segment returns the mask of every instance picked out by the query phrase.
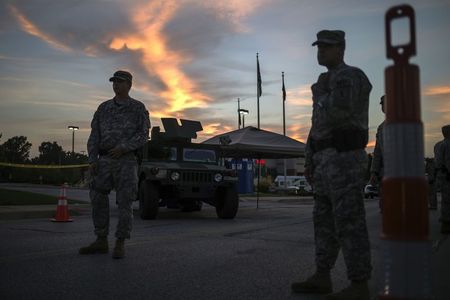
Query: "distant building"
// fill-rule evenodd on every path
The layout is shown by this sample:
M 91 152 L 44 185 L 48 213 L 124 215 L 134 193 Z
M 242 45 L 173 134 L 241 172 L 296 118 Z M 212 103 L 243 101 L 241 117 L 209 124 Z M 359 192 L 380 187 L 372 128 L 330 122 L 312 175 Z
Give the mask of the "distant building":
M 298 158 L 286 159 L 286 176 L 300 176 L 304 174 L 304 167 L 305 159 L 303 156 L 302 158 Z M 274 179 L 277 175 L 284 175 L 284 159 L 266 159 L 266 165 L 269 170 L 270 168 L 270 173 Z

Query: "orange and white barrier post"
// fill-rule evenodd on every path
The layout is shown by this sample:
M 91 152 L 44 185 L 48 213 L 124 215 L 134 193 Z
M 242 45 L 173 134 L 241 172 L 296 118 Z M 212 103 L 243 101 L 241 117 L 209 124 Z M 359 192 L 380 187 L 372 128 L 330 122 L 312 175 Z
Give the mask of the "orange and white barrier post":
M 51 221 L 56 222 L 71 222 L 73 221 L 72 217 L 71 219 L 69 213 L 68 202 L 66 196 L 66 186 L 62 185 L 60 192 L 60 194 L 57 207 L 56 214 L 55 218 L 51 219 Z
M 383 211 L 382 232 L 381 236 L 383 249 L 383 276 L 382 288 L 378 299 L 432 299 L 431 274 L 431 243 L 428 237 L 429 226 L 427 200 L 427 183 L 425 179 L 424 160 L 424 148 L 423 125 L 421 120 L 420 99 L 419 66 L 409 64 L 409 57 L 416 55 L 415 17 L 413 8 L 408 5 L 401 5 L 390 8 L 386 13 L 385 20 L 387 57 L 394 60 L 394 65 L 387 67 L 385 71 L 386 105 L 386 118 L 384 130 L 384 162 L 385 170 L 383 182 Z M 409 44 L 392 46 L 391 22 L 399 18 L 409 18 L 410 37 Z

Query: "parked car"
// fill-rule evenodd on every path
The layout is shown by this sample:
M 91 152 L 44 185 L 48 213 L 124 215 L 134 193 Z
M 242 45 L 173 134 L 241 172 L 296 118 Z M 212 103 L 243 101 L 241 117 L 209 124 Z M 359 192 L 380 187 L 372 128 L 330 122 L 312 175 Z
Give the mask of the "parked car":
M 371 184 L 367 184 L 364 189 L 364 196 L 365 198 L 369 198 L 373 199 L 374 197 L 378 197 L 379 195 L 379 187 Z
M 306 184 L 303 189 L 304 189 L 305 192 L 309 193 L 313 193 L 313 187 L 308 183 L 306 183 Z
M 299 193 L 301 190 L 302 189 L 298 186 L 294 185 L 290 186 L 289 186 L 286 188 L 288 193 L 292 193 L 299 194 Z M 280 190 L 282 190 L 281 188 Z

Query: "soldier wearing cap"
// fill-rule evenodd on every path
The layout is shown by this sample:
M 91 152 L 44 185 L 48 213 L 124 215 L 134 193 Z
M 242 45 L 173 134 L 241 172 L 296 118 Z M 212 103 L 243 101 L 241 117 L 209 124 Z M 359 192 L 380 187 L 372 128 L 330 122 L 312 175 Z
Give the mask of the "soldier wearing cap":
M 119 70 L 108 80 L 112 83 L 115 97 L 100 104 L 94 115 L 91 125 L 92 129 L 87 144 L 91 174 L 90 191 L 90 197 L 92 204 L 92 214 L 94 226 L 94 230 L 97 240 L 88 246 L 80 248 L 79 253 L 86 254 L 107 253 L 109 248 L 107 238 L 109 231 L 109 192 L 114 188 L 116 192 L 116 202 L 118 206 L 119 218 L 115 234 L 116 242 L 112 258 L 123 258 L 125 254 L 124 249 L 124 240 L 129 239 L 132 226 L 132 202 L 136 199 L 138 180 L 136 151 L 144 145 L 148 139 L 150 125 L 149 114 L 144 104 L 130 97 L 129 92 L 132 85 L 132 75 L 126 71 Z
M 435 160 L 435 166 L 437 170 L 437 180 L 440 188 L 441 194 L 441 215 L 440 219 L 441 225 L 441 234 L 450 234 L 450 124 L 442 127 L 442 132 L 444 139 L 440 141 L 436 144 L 434 148 Z
M 355 67 L 344 64 L 345 40 L 345 32 L 338 30 L 322 30 L 317 35 L 317 40 L 312 45 L 318 47 L 317 55 L 318 63 L 329 70 L 320 75 L 317 82 L 312 85 L 313 103 L 312 123 L 307 142 L 305 168 L 305 176 L 315 188 L 313 218 L 316 250 L 315 254 L 316 272 L 305 280 L 300 282 L 294 282 L 291 287 L 295 293 L 320 293 L 327 294 L 326 299 L 369 299 L 368 281 L 372 270 L 368 235 L 363 198 L 364 177 L 367 167 L 367 156 L 364 149 L 368 140 L 368 116 L 369 96 L 372 86 L 364 72 Z M 352 281 L 348 287 L 336 293 L 332 293 L 331 270 L 334 266 L 341 248 L 347 268 L 347 276 Z
M 383 158 L 384 157 L 383 137 L 384 121 L 377 127 L 376 138 L 376 142 L 373 154 L 373 159 L 371 165 L 371 176 L 369 180 L 370 184 L 375 186 L 377 185 L 381 187 L 381 180 L 383 176 L 384 171 Z M 380 99 L 380 103 L 382 112 L 385 113 L 385 94 Z M 382 195 L 380 195 L 379 205 L 380 209 L 380 213 L 382 210 Z

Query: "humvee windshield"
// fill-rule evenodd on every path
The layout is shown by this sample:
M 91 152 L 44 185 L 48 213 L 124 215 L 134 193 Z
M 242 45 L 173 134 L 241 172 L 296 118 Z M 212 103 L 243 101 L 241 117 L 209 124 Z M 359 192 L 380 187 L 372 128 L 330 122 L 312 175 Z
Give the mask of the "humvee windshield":
M 177 148 L 175 147 L 163 146 L 159 145 L 151 144 L 148 149 L 148 155 L 149 159 L 160 160 L 172 161 L 176 161 L 177 159 Z
M 217 161 L 216 154 L 214 150 L 202 149 L 188 148 L 184 148 L 183 151 L 183 161 L 194 162 L 210 163 L 214 163 Z

